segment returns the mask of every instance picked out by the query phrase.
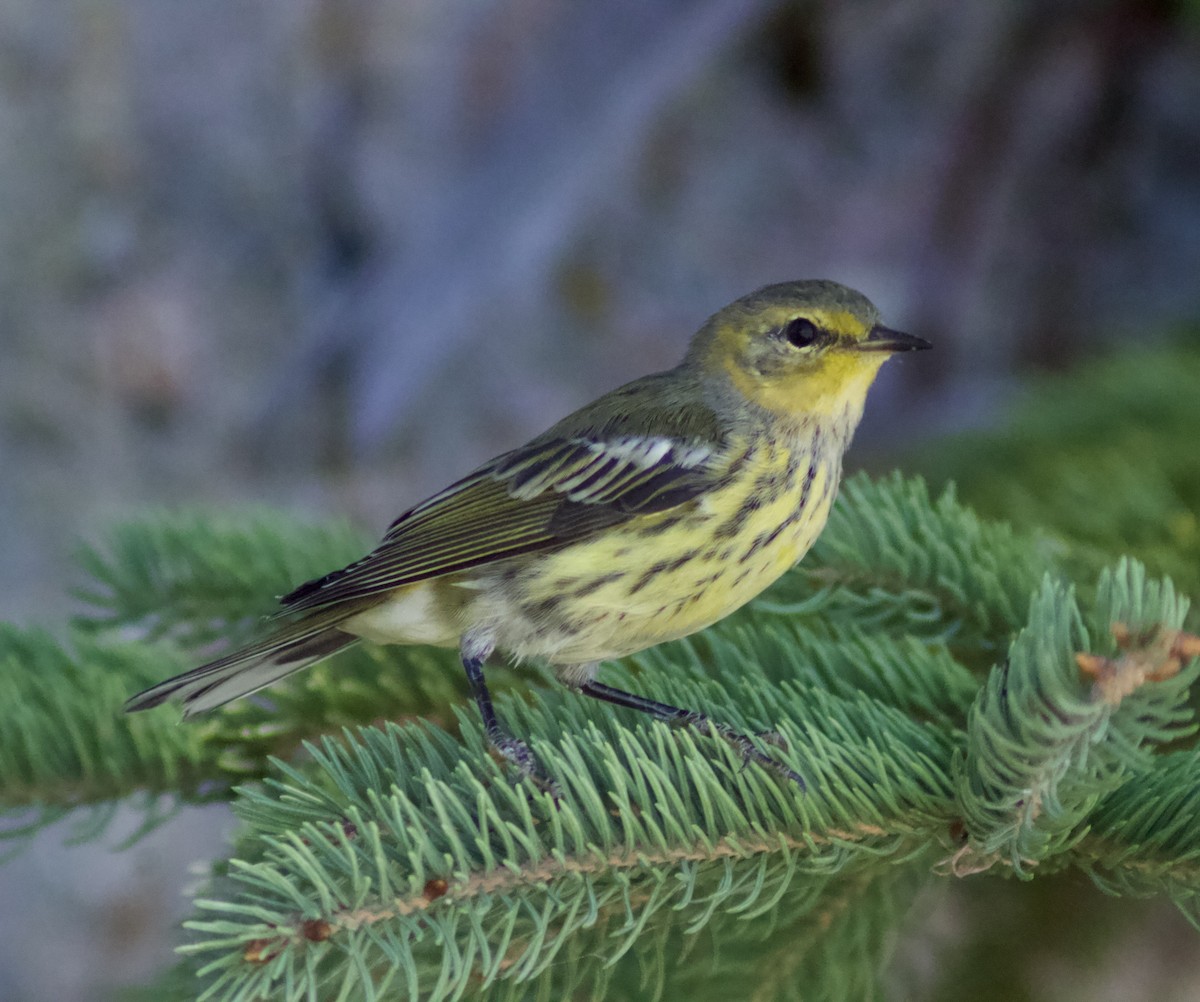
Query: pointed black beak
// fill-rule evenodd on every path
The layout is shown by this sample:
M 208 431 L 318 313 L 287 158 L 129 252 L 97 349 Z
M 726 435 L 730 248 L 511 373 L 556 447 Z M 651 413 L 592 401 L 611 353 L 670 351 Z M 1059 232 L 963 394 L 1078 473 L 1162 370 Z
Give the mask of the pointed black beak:
M 876 325 L 871 330 L 865 340 L 858 342 L 856 346 L 859 350 L 868 351 L 879 351 L 894 352 L 932 349 L 932 344 L 924 339 L 917 336 L 890 329 L 881 325 Z

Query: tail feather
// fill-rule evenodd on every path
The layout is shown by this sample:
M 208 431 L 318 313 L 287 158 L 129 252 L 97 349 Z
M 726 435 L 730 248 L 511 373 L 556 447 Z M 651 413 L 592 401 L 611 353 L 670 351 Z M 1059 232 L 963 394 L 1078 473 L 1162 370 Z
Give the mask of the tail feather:
M 153 686 L 130 698 L 124 706 L 126 713 L 156 707 L 172 697 L 181 696 L 185 718 L 210 710 L 267 686 L 284 677 L 309 666 L 356 642 L 359 638 L 326 622 L 292 624 L 272 636 Z

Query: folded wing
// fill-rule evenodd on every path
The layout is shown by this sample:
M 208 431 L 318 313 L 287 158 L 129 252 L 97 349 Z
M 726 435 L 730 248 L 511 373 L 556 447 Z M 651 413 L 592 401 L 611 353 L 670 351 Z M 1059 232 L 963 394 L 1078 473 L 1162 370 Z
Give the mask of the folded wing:
M 654 434 L 641 432 L 636 411 L 623 420 L 610 418 L 600 427 L 565 427 L 561 425 L 527 445 L 495 459 L 396 519 L 376 549 L 354 564 L 301 586 L 282 599 L 284 615 L 356 600 L 424 580 L 527 553 L 561 548 L 631 518 L 672 508 L 696 498 L 718 480 L 726 462 L 722 447 L 710 437 L 698 437 L 694 431 L 712 418 L 699 404 L 674 412 Z

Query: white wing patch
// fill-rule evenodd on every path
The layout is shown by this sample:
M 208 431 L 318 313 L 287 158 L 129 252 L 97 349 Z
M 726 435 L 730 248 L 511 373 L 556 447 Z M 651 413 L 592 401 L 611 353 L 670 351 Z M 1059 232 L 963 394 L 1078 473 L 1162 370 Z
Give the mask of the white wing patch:
M 663 437 L 628 437 L 605 441 L 580 442 L 599 457 L 611 458 L 644 469 L 664 463 L 685 468 L 693 468 L 707 461 L 712 455 L 712 449 L 702 444 L 687 445 L 672 439 Z
M 713 458 L 714 449 L 702 443 L 686 443 L 663 436 L 626 436 L 606 440 L 574 439 L 563 441 L 559 451 L 538 457 L 542 466 L 536 471 L 511 467 L 503 472 L 517 475 L 510 494 L 515 498 L 528 500 L 551 488 L 572 500 L 585 500 L 603 497 L 609 490 L 617 490 L 622 483 L 643 479 L 650 470 L 689 470 L 704 466 Z

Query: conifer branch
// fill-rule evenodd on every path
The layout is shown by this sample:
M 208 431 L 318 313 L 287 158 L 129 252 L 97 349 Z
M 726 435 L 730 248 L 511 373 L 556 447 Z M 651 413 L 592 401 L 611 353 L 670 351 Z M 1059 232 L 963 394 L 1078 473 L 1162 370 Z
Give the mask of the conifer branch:
M 82 546 L 76 557 L 87 578 L 74 593 L 95 610 L 75 620 L 79 628 L 95 630 L 125 629 L 153 639 L 169 638 L 186 648 L 199 648 L 212 642 L 241 640 L 259 626 L 261 618 L 277 610 L 272 597 L 360 557 L 370 541 L 346 522 L 315 526 L 262 508 L 221 514 L 191 510 L 151 515 L 113 527 L 104 546 Z
M 873 482 L 863 474 L 848 478 L 827 526 L 795 575 L 751 605 L 754 610 L 849 619 L 861 628 L 953 641 L 974 652 L 1007 643 L 1008 634 L 1022 622 L 1028 598 L 1044 574 L 1054 568 L 1050 551 L 1043 541 L 1018 536 L 1007 524 L 984 521 L 957 501 L 952 485 L 934 502 L 920 478 L 906 479 L 896 473 Z
M 1089 684 L 1077 663 L 1091 642 L 1072 592 L 1049 578 L 1033 601 L 1028 625 L 1015 639 L 1006 662 L 993 670 L 970 712 L 966 751 L 955 759 L 955 776 L 970 841 L 948 861 L 953 873 L 977 872 L 1002 861 L 1022 876 L 1042 861 L 1065 851 L 1086 833 L 1085 819 L 1103 796 L 1150 763 L 1151 744 L 1174 740 L 1195 730 L 1186 700 L 1196 669 L 1181 673 L 1177 660 L 1168 673 L 1134 670 L 1144 659 L 1130 656 L 1108 680 L 1118 684 Z M 1167 583 L 1147 582 L 1142 566 L 1124 560 L 1113 572 L 1105 571 L 1097 589 L 1097 617 L 1114 622 L 1130 619 L 1151 630 L 1148 636 L 1171 635 L 1160 655 L 1167 659 L 1188 606 Z M 1097 655 L 1084 653 L 1083 661 L 1091 666 Z
M 604 716 L 574 721 L 585 710 L 570 705 L 522 707 L 546 767 L 565 780 L 562 803 L 508 784 L 492 762 L 472 753 L 483 740 L 473 726 L 467 755 L 447 761 L 443 744 L 409 728 L 369 729 L 341 744 L 328 740 L 312 752 L 328 793 L 315 797 L 313 783 L 293 769 L 263 792 L 248 792 L 241 808 L 257 850 L 229 874 L 234 887 L 203 908 L 212 915 L 191 925 L 204 938 L 188 949 L 220 955 L 207 966 L 217 997 L 250 997 L 276 977 L 300 978 L 314 952 L 354 956 L 354 965 L 398 964 L 414 985 L 446 980 L 448 992 L 468 979 L 536 975 L 563 941 L 590 928 L 599 911 L 627 914 L 634 930 L 670 906 L 698 930 L 720 912 L 772 907 L 802 875 L 873 865 L 884 856 L 904 857 L 920 849 L 916 831 L 944 824 L 950 747 L 932 729 L 864 699 L 842 700 L 815 691 L 782 693 L 771 708 L 802 757 L 791 760 L 811 777 L 809 794 L 756 767 L 745 768 L 723 742 L 643 722 L 632 728 Z M 432 951 L 420 932 L 431 924 L 455 947 Z M 385 796 L 375 784 L 381 760 L 391 764 L 394 786 Z M 636 936 L 605 949 L 610 960 L 632 945 Z M 493 967 L 455 961 L 492 954 Z M 722 705 L 737 705 L 741 692 L 725 692 Z M 519 924 L 510 924 L 516 901 L 523 902 Z M 503 926 L 504 951 L 493 940 Z
M 1200 814 L 1200 752 L 1194 749 L 1159 756 L 1153 769 L 1138 774 L 1105 798 L 1092 814 L 1090 836 L 1071 852 L 1073 859 L 1101 888 L 1113 894 L 1142 897 L 1167 894 L 1195 926 L 1200 926 L 1200 827 L 1195 823 Z
M 220 796 L 213 781 L 222 772 L 205 746 L 201 731 L 166 726 L 162 717 L 126 722 L 117 719 L 129 679 L 148 680 L 181 666 L 173 652 L 158 647 L 75 636 L 71 650 L 60 645 L 47 634 L 0 625 L 0 838 L 18 839 L 83 808 L 86 812 L 76 819 L 74 838 L 94 838 L 104 831 L 118 799 L 137 793 L 145 814 L 145 831 L 167 817 L 177 796 L 199 801 Z M 224 797 L 233 783 L 226 774 Z
M 1182 743 L 1195 728 L 1187 699 L 1197 674 L 1195 637 L 1181 633 L 1188 602 L 1129 560 L 1078 586 L 1064 581 L 1040 542 L 978 519 L 947 494 L 933 502 L 920 481 L 852 479 L 818 548 L 768 596 L 700 634 L 603 667 L 605 679 L 651 698 L 699 709 L 742 732 L 778 731 L 787 746 L 768 750 L 807 780 L 808 792 L 742 759 L 725 741 L 598 705 L 549 684 L 499 695 L 501 713 L 563 787 L 559 803 L 511 778 L 490 758 L 452 651 L 360 648 L 186 727 L 169 708 L 128 718 L 119 709 L 128 694 L 185 666 L 221 631 L 252 628 L 247 598 L 280 591 L 357 553 L 360 542 L 334 531 L 319 546 L 285 519 L 267 517 L 247 535 L 196 516 L 124 526 L 116 543 L 85 558 L 94 580 L 86 591 L 98 608 L 62 644 L 39 632 L 0 629 L 0 810 L 14 835 L 93 804 L 80 836 L 98 836 L 115 799 L 140 795 L 151 823 L 167 804 L 233 796 L 243 833 L 189 922 L 188 967 L 221 1002 L 247 1002 L 283 990 L 296 999 L 388 994 L 446 1000 L 483 985 L 494 999 L 558 996 L 642 964 L 664 978 L 664 960 L 707 936 L 744 945 L 746 957 L 773 955 L 768 931 L 786 927 L 814 948 L 786 953 L 801 968 L 820 955 L 860 958 L 849 990 L 869 992 L 902 889 L 927 881 L 935 857 L 950 874 L 1002 867 L 1024 876 L 1076 865 L 1114 894 L 1167 893 L 1194 921 L 1200 913 L 1200 840 L 1194 824 L 1200 762 Z M 865 894 L 877 903 L 866 915 L 836 906 Z M 240 579 L 228 590 L 220 582 L 234 564 Z
M 76 839 L 103 835 L 118 800 L 132 797 L 144 813 L 143 834 L 169 816 L 178 805 L 230 799 L 236 784 L 264 776 L 272 756 L 288 760 L 302 753 L 303 742 L 334 727 L 379 717 L 453 717 L 448 707 L 463 698 L 461 674 L 443 653 L 418 649 L 399 653 L 364 647 L 334 665 L 320 665 L 296 683 L 255 701 L 245 701 L 219 713 L 182 725 L 174 707 L 132 716 L 122 711 L 128 695 L 190 664 L 186 656 L 169 643 L 121 640 L 88 630 L 71 632 L 68 644 L 60 644 L 46 633 L 0 625 L 0 838 L 23 838 L 83 807 L 90 811 L 77 825 Z

